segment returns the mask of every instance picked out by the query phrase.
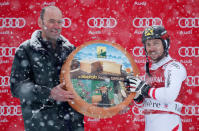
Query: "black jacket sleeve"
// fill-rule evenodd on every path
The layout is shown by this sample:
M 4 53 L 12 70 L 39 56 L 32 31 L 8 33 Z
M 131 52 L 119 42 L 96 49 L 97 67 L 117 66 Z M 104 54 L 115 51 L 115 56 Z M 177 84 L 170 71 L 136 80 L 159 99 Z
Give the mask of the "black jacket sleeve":
M 37 85 L 34 82 L 32 78 L 33 76 L 31 65 L 29 60 L 27 52 L 25 48 L 26 48 L 26 46 L 22 44 L 17 50 L 15 54 L 15 55 L 11 71 L 10 82 L 10 86 L 13 97 L 17 97 L 21 99 L 23 101 L 29 102 L 44 103 L 48 100 L 50 94 L 50 90 L 48 87 Z

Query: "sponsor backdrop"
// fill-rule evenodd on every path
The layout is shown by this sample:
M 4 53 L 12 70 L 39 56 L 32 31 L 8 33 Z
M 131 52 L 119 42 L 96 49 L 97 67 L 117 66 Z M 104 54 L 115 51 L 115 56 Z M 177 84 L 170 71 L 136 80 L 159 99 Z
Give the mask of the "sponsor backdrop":
M 0 129 L 3 131 L 12 131 L 10 130 L 20 131 L 24 131 L 23 122 L 19 100 L 12 97 L 10 90 L 10 85 L 9 81 L 12 63 L 16 49 L 22 42 L 29 38 L 34 30 L 38 29 L 37 20 L 42 7 L 50 5 L 56 5 L 63 11 L 64 21 L 63 30 L 62 34 L 72 43 L 77 46 L 92 40 L 103 40 L 120 44 L 122 46 L 130 53 L 137 64 L 141 72 L 140 76 L 143 76 L 145 59 L 143 47 L 141 41 L 141 35 L 145 27 L 153 25 L 164 25 L 170 34 L 171 42 L 170 53 L 172 57 L 178 60 L 186 67 L 187 71 L 186 87 L 189 97 L 188 105 L 183 108 L 182 114 L 183 130 L 190 131 L 199 130 L 199 74 L 198 70 L 199 60 L 199 7 L 198 9 L 199 1 L 197 0 L 162 0 L 158 1 L 154 0 L 88 0 L 33 0 L 29 1 L 19 0 L 1 0 L 0 3 L 0 82 Z M 139 131 L 144 130 L 144 117 L 141 110 L 135 106 L 131 105 L 132 108 L 125 114 L 113 116 L 112 118 L 102 119 L 97 119 L 85 117 L 85 130 L 103 130 L 107 131 L 114 130 L 132 130 Z

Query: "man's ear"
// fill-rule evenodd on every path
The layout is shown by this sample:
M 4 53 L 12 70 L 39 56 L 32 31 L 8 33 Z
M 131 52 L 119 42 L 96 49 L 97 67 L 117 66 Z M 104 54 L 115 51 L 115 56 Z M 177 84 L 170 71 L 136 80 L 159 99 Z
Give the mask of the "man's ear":
M 38 21 L 38 25 L 41 29 L 42 27 L 42 20 L 39 16 Z

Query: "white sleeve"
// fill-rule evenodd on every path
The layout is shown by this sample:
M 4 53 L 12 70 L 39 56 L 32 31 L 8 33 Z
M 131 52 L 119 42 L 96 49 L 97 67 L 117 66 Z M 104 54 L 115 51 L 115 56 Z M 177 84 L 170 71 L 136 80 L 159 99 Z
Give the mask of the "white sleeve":
M 154 95 L 153 96 L 149 95 L 152 97 L 155 96 L 155 100 L 156 99 L 163 102 L 171 102 L 175 101 L 180 91 L 182 83 L 186 78 L 187 75 L 186 70 L 182 64 L 178 62 L 173 62 L 168 65 L 167 66 L 164 72 L 165 82 L 165 87 L 161 88 L 154 88 L 149 91 L 154 93 Z

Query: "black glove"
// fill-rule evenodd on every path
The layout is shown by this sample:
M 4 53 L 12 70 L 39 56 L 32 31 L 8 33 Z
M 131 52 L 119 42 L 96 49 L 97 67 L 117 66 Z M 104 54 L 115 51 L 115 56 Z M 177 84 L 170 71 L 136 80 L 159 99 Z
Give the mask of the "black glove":
M 140 102 L 144 100 L 142 99 L 144 99 L 142 95 L 140 93 L 137 97 L 137 93 L 133 100 L 137 103 L 141 103 Z
M 127 78 L 129 85 L 130 91 L 132 92 L 136 92 L 136 96 L 133 98 L 136 99 L 143 97 L 148 97 L 148 93 L 150 88 L 151 88 L 147 83 L 141 80 L 137 77 L 132 76 L 128 76 Z

